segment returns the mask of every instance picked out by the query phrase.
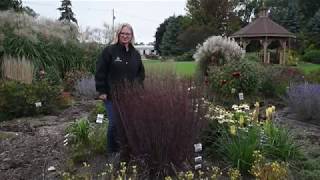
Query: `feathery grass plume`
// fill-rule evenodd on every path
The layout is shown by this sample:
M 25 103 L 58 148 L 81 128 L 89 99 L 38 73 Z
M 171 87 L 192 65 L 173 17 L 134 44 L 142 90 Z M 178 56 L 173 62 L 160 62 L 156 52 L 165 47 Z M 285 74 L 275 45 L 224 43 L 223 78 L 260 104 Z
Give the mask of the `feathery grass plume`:
M 158 176 L 163 178 L 168 175 L 172 174 L 173 170 L 171 168 L 174 166 L 179 169 L 183 168 L 183 163 L 193 157 L 193 144 L 199 141 L 198 137 L 201 129 L 204 125 L 204 117 L 205 109 L 202 97 L 202 88 L 194 88 L 191 80 L 181 79 L 177 78 L 173 73 L 169 73 L 158 75 L 149 73 L 148 77 L 145 81 L 143 86 L 129 84 L 125 84 L 124 88 L 118 89 L 117 93 L 113 96 L 115 104 L 120 113 L 120 117 L 124 132 L 122 134 L 126 137 L 130 152 L 133 157 L 141 159 L 149 166 L 148 170 L 151 177 Z
M 31 61 L 27 60 L 25 57 L 19 58 L 14 58 L 10 56 L 4 56 L 2 66 L 2 73 L 3 73 L 2 77 L 22 82 L 29 84 L 31 84 L 33 79 L 34 71 L 34 67 Z
M 199 63 L 200 69 L 204 73 L 207 67 L 208 69 L 208 65 L 221 65 L 225 64 L 229 62 L 241 60 L 239 59 L 242 58 L 244 54 L 244 50 L 233 40 L 229 38 L 218 36 L 211 36 L 201 45 L 198 46 L 196 52 L 193 56 L 194 59 Z
M 47 38 L 50 37 L 58 38 L 64 42 L 78 36 L 78 30 L 76 26 L 71 24 L 67 24 L 56 20 L 51 20 L 43 17 L 35 18 L 24 13 L 18 13 L 8 10 L 10 11 L 0 11 L 0 31 L 6 30 L 11 28 L 15 34 L 22 37 L 25 37 L 34 42 L 38 40 L 40 34 Z

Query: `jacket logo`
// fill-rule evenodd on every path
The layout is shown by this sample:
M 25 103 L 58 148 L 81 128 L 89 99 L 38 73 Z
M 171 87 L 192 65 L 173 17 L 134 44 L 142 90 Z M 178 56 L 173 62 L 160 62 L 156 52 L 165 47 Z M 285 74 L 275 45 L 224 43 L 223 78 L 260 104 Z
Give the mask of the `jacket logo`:
M 115 60 L 115 62 L 122 62 L 122 61 L 118 56 Z

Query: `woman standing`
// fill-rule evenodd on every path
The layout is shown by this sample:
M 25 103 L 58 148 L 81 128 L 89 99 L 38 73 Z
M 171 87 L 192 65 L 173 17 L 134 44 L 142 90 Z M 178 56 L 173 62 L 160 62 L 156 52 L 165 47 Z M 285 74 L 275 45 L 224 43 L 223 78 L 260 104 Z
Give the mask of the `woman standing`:
M 145 77 L 144 67 L 142 63 L 140 54 L 134 47 L 134 33 L 131 25 L 127 24 L 122 24 L 117 31 L 113 43 L 109 46 L 104 49 L 98 61 L 97 62 L 95 79 L 97 92 L 99 92 L 99 98 L 104 101 L 108 115 L 109 120 L 107 136 L 107 150 L 109 154 L 113 154 L 119 152 L 119 146 L 118 139 L 121 134 L 117 134 L 117 127 L 120 122 L 119 121 L 118 113 L 115 109 L 110 95 L 116 91 L 116 86 L 120 85 L 126 81 L 131 82 L 136 82 L 142 83 Z

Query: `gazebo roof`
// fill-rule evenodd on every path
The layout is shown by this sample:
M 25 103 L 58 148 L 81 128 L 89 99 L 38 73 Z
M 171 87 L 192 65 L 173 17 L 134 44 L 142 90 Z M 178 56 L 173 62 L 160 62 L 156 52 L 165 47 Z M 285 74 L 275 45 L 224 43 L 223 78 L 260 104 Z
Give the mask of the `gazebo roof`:
M 230 37 L 235 38 L 240 38 L 244 37 L 245 38 L 264 37 L 276 37 L 283 38 L 288 37 L 297 38 L 294 34 L 290 32 L 280 25 L 276 23 L 266 16 L 263 16 L 258 18 L 243 28 L 231 35 Z

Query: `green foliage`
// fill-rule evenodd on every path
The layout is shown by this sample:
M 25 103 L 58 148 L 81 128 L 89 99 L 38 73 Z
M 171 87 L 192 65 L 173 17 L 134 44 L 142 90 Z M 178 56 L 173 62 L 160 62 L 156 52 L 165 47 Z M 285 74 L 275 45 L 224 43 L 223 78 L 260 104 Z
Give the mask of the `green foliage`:
M 228 35 L 234 32 L 240 27 L 240 18 L 236 16 L 235 12 L 233 11 L 237 5 L 236 2 L 223 0 L 224 1 L 214 0 L 209 1 L 197 0 L 188 0 L 186 6 L 186 10 L 191 19 L 194 26 L 204 25 L 208 25 L 210 27 L 219 35 L 225 34 Z
M 270 158 L 275 159 L 280 159 L 284 161 L 295 160 L 302 156 L 301 155 L 299 148 L 295 143 L 292 137 L 292 135 L 288 130 L 283 127 L 278 127 L 274 124 L 270 122 L 266 122 L 263 127 L 264 131 L 264 135 L 266 139 L 262 146 L 262 149 L 265 154 Z
M 90 134 L 89 135 L 90 144 L 92 151 L 96 153 L 103 154 L 106 152 L 107 142 L 107 138 L 106 134 L 107 134 L 108 123 L 104 122 L 103 124 L 99 124 L 94 127 L 94 130 L 91 130 Z
M 101 124 L 96 124 L 92 125 L 87 118 L 81 118 L 72 123 L 67 129 L 67 132 L 70 133 L 70 138 L 71 152 L 72 154 L 71 159 L 75 162 L 80 162 L 88 160 L 89 156 L 96 153 L 100 154 L 104 154 L 106 151 L 107 136 L 106 135 L 108 124 L 109 123 L 104 122 Z
M 1 120 L 5 120 L 14 118 L 19 117 L 27 116 L 31 116 L 39 114 L 48 114 L 55 110 L 59 107 L 58 97 L 60 92 L 59 87 L 57 86 L 50 85 L 47 81 L 35 82 L 32 84 L 23 84 L 18 82 L 12 81 L 7 81 L 0 84 L 0 114 Z M 35 105 L 36 102 L 41 102 L 42 106 L 38 108 Z
M 301 18 L 301 14 L 299 11 L 299 9 L 297 1 L 291 1 L 283 0 L 285 1 L 274 2 L 273 5 L 275 7 L 271 8 L 271 18 L 278 23 L 287 29 L 289 32 L 296 33 L 300 32 L 301 22 L 300 23 Z
M 163 36 L 166 31 L 167 25 L 177 17 L 173 16 L 170 16 L 169 18 L 165 19 L 163 23 L 160 24 L 156 31 L 155 38 L 155 43 L 154 47 L 157 52 L 161 55 L 162 54 L 161 51 L 160 46 L 162 43 Z
M 298 83 L 304 81 L 303 77 L 303 73 L 297 68 L 286 66 L 263 66 L 265 67 L 259 69 L 260 85 L 259 89 L 259 93 L 267 97 L 282 97 L 286 92 L 289 85 L 289 84 L 294 83 Z
M 228 130 L 224 128 L 221 132 L 221 136 L 218 139 L 218 152 L 225 157 L 227 161 L 231 163 L 233 167 L 237 167 L 240 171 L 245 173 L 249 171 L 251 167 L 251 166 L 254 161 L 253 152 L 259 148 L 260 140 L 260 131 L 257 127 L 253 126 L 253 127 L 248 128 L 248 132 L 239 129 L 239 131 L 234 135 L 230 134 Z
M 286 65 L 293 66 L 297 66 L 299 61 L 298 53 L 296 51 L 292 50 L 288 50 L 287 52 L 286 50 L 286 54 L 288 58 L 286 62 Z
M 26 37 L 20 37 L 13 34 L 7 34 L 7 35 L 4 41 L 4 54 L 11 55 L 15 57 L 28 57 L 28 59 L 32 60 L 38 70 L 42 66 L 46 71 L 51 71 L 48 69 L 55 69 L 59 72 L 58 74 L 61 78 L 65 72 L 70 69 L 77 67 L 77 63 L 82 61 L 75 62 L 75 58 L 80 57 L 80 53 L 75 57 L 71 56 L 78 53 L 74 51 L 80 50 L 69 44 L 71 48 L 67 48 L 67 44 L 64 45 L 60 40 L 50 39 L 51 40 L 41 39 L 37 39 L 33 40 Z
M 75 16 L 71 8 L 72 7 L 71 0 L 62 0 L 61 2 L 61 4 L 62 2 L 61 7 L 58 8 L 59 11 L 61 11 L 61 16 L 59 17 L 59 21 L 66 21 L 70 23 L 71 21 L 77 24 L 77 19 L 73 16 Z
M 225 37 L 219 36 L 212 36 L 205 40 L 205 42 L 200 46 L 198 46 L 196 51 L 193 57 L 198 63 L 198 68 L 197 77 L 199 82 L 203 82 L 205 78 L 204 76 L 207 76 L 211 67 L 218 66 L 222 66 L 229 63 L 239 61 L 244 54 L 244 52 L 240 46 L 234 41 Z
M 25 57 L 31 60 L 35 66 L 35 69 L 43 68 L 46 73 L 46 77 L 51 82 L 57 83 L 62 80 L 67 72 L 75 70 L 85 70 L 94 73 L 95 71 L 95 62 L 102 49 L 101 45 L 94 43 L 80 43 L 75 37 L 79 35 L 75 27 L 70 32 L 70 26 L 59 22 L 55 22 L 48 20 L 44 22 L 38 22 L 33 18 L 29 16 L 8 12 L 1 12 L 0 20 L 0 40 L 2 47 L 0 50 L 0 55 L 5 55 L 15 57 Z
M 318 70 L 314 70 L 310 72 L 307 74 L 306 74 L 305 78 L 308 82 L 313 83 L 320 84 L 320 69 L 316 69 Z
M 246 95 L 251 95 L 256 93 L 259 87 L 258 68 L 259 64 L 245 60 L 244 59 L 239 62 L 235 63 L 230 63 L 220 67 L 213 68 L 209 73 L 209 80 L 210 86 L 215 92 L 224 97 L 231 97 L 240 92 L 242 92 Z M 232 89 L 234 89 L 234 93 L 232 93 Z
M 164 32 L 160 46 L 161 55 L 166 56 L 174 55 L 178 55 L 182 54 L 182 50 L 176 45 L 177 43 L 177 38 L 178 36 L 181 32 L 182 31 L 181 26 L 181 21 L 183 18 L 182 16 L 178 16 L 170 21 L 166 27 L 166 31 Z
M 193 56 L 193 51 L 188 51 L 190 52 L 186 52 L 181 55 L 176 57 L 175 60 L 176 61 L 194 61 Z
M 96 120 L 97 114 L 104 114 L 104 117 L 107 117 L 107 113 L 104 102 L 102 101 L 97 101 L 97 103 L 96 103 L 94 108 L 91 112 L 89 116 L 89 120 L 92 122 L 95 122 Z
M 320 50 L 311 50 L 307 52 L 303 55 L 302 60 L 308 62 L 316 64 L 320 64 Z
M 1 11 L 6 10 L 12 9 L 16 11 L 21 11 L 22 9 L 22 4 L 21 0 L 2 0 L 0 3 L 0 9 Z
M 217 140 L 220 136 L 221 132 L 220 134 L 221 127 L 217 120 L 216 122 L 215 120 L 213 121 L 209 121 L 208 126 L 203 131 L 201 135 L 201 141 L 203 144 L 205 148 L 204 151 L 206 155 L 210 158 L 214 159 L 215 158 L 219 158 L 217 155 L 216 151 L 218 147 Z
M 178 35 L 178 39 L 177 46 L 178 46 L 185 51 L 193 51 L 195 50 L 197 45 L 205 41 L 205 39 L 214 34 L 216 34 L 215 30 L 213 29 L 208 25 L 199 25 L 201 26 L 195 25 L 191 25 L 185 29 Z
M 90 124 L 88 120 L 84 118 L 81 118 L 72 124 L 67 131 L 73 136 L 73 142 L 77 144 L 82 144 L 86 145 L 89 144 L 89 136 Z
M 314 16 L 320 8 L 320 1 L 316 0 L 309 0 L 307 1 L 301 0 L 298 1 L 299 5 L 300 11 L 302 14 L 303 21 L 301 22 L 307 23 L 310 19 L 310 18 L 314 17 Z
M 247 61 L 260 62 L 261 61 L 257 55 L 256 53 L 246 53 L 244 59 L 249 60 Z

